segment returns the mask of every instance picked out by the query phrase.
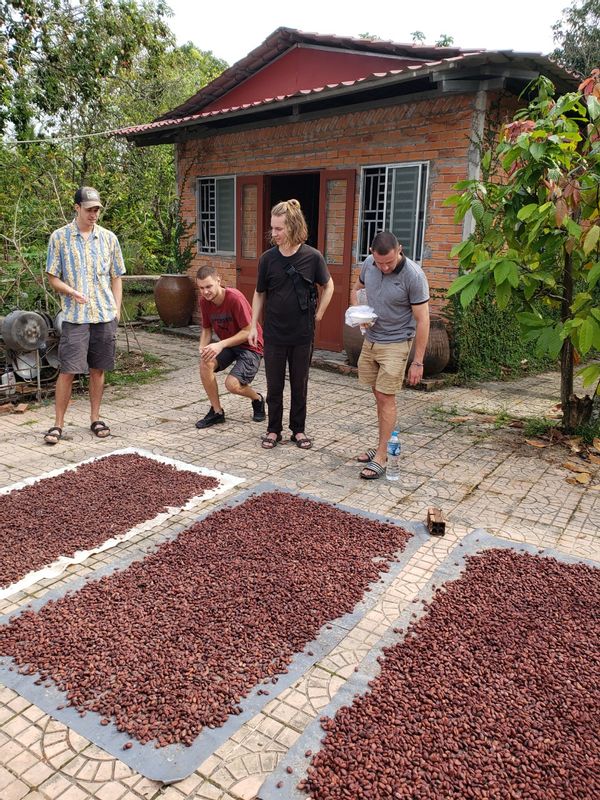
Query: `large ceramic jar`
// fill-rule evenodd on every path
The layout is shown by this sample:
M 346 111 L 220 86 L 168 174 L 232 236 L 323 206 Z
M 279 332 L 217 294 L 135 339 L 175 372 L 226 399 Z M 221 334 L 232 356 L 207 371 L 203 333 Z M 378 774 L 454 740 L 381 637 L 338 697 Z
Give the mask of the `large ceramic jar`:
M 450 347 L 448 334 L 444 322 L 440 317 L 432 316 L 430 320 L 430 330 L 428 342 L 424 358 L 424 377 L 429 377 L 438 374 L 444 370 L 450 361 Z M 344 325 L 343 338 L 344 347 L 350 366 L 357 366 L 358 359 L 362 345 L 363 337 L 358 327 L 351 327 Z M 409 366 L 413 359 L 412 349 L 408 361 Z
M 166 274 L 161 276 L 154 286 L 154 295 L 158 314 L 165 325 L 177 327 L 185 327 L 190 323 L 195 305 L 195 289 L 192 281 L 187 274 Z
M 423 361 L 424 363 L 423 373 L 424 377 L 428 377 L 436 375 L 444 371 L 450 360 L 450 346 L 449 337 L 443 319 L 435 316 L 431 316 L 430 321 L 430 329 L 428 341 Z M 408 359 L 407 370 L 412 362 L 414 354 L 414 344 Z

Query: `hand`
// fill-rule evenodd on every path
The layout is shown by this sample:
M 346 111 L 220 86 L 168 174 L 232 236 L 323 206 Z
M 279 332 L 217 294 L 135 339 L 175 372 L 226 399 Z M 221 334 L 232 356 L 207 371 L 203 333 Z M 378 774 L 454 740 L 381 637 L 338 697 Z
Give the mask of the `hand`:
M 221 342 L 214 342 L 207 345 L 200 350 L 200 356 L 202 360 L 207 362 L 214 360 L 223 349 L 223 346 Z
M 73 289 L 70 295 L 77 303 L 82 304 L 86 304 L 87 302 L 87 297 L 81 293 Z
M 250 327 L 248 338 L 248 344 L 253 347 L 257 347 L 258 343 L 258 333 L 257 326 L 254 325 Z
M 423 364 L 417 364 L 413 361 L 409 368 L 407 379 L 407 383 L 412 386 L 419 384 L 421 382 L 423 375 Z

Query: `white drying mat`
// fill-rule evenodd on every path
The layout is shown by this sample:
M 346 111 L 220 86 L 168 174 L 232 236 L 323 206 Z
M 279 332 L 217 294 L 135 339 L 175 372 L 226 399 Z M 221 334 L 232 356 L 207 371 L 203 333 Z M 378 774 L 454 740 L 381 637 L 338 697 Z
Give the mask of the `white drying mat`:
M 0 496 L 66 472 L 76 470 L 79 466 L 113 456 L 127 454 L 134 454 L 173 466 L 177 469 L 193 472 L 209 477 L 213 477 L 219 481 L 219 485 L 191 498 L 182 506 L 168 508 L 151 519 L 137 525 L 119 536 L 112 537 L 92 549 L 76 551 L 72 556 L 61 556 L 51 563 L 39 569 L 28 573 L 16 582 L 8 586 L 0 588 L 0 600 L 5 599 L 20 591 L 24 590 L 42 580 L 59 576 L 70 565 L 82 563 L 91 555 L 107 550 L 161 524 L 170 517 L 184 510 L 189 510 L 217 496 L 228 492 L 246 479 L 229 474 L 175 460 L 136 448 L 123 448 L 45 473 L 39 476 L 26 479 L 0 489 Z

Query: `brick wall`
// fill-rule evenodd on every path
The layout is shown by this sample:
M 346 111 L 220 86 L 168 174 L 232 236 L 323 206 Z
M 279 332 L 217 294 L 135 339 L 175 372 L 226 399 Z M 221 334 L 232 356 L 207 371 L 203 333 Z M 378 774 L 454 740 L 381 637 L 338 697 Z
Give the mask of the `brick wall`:
M 446 288 L 456 273 L 456 265 L 450 263 L 448 255 L 453 245 L 461 240 L 462 226 L 453 222 L 454 209 L 442 207 L 444 199 L 453 192 L 452 185 L 467 176 L 467 158 L 473 122 L 474 95 L 451 95 L 442 98 L 428 99 L 381 108 L 294 122 L 283 122 L 277 126 L 240 132 L 222 133 L 213 137 L 189 141 L 178 146 L 179 174 L 188 176 L 183 192 L 183 215 L 195 226 L 195 198 L 192 187 L 195 177 L 217 175 L 240 175 L 330 169 L 356 169 L 358 178 L 362 166 L 429 160 L 430 166 L 424 245 L 423 266 L 433 288 Z M 235 285 L 235 259 L 196 255 L 193 269 L 204 263 L 215 263 L 222 271 L 228 285 Z M 356 258 L 359 206 L 359 183 L 357 179 L 353 232 L 353 253 Z M 337 252 L 338 229 L 329 234 L 327 245 Z M 252 239 L 248 219 L 237 222 L 243 224 L 243 239 L 248 242 Z M 359 265 L 354 262 L 352 282 Z M 335 206 L 340 205 L 332 195 L 330 202 Z

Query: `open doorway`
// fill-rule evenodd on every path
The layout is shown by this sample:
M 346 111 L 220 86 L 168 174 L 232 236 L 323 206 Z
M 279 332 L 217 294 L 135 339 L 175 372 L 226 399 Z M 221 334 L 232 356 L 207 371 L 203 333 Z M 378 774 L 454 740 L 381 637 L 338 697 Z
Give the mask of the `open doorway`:
M 279 202 L 294 198 L 299 201 L 307 223 L 308 231 L 307 244 L 317 249 L 318 244 L 319 197 L 320 187 L 320 173 L 287 173 L 267 176 L 266 187 L 266 218 L 265 231 L 270 232 L 270 209 Z

